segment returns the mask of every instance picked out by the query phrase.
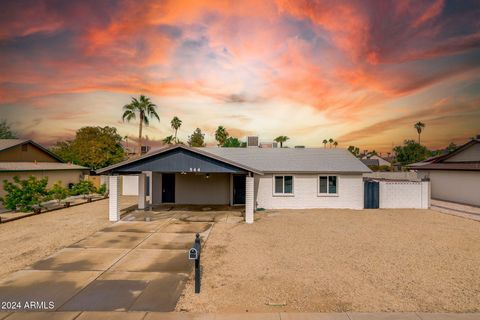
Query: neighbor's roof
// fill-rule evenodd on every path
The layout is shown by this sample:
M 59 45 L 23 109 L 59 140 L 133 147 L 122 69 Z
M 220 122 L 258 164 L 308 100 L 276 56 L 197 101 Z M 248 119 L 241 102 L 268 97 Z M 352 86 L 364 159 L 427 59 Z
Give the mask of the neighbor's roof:
M 480 171 L 480 161 L 472 161 L 450 162 L 446 162 L 444 161 L 463 151 L 475 144 L 480 143 L 480 139 L 475 138 L 460 146 L 451 152 L 449 153 L 433 157 L 420 162 L 415 163 L 408 165 L 409 168 L 415 170 L 457 170 L 476 171 Z
M 61 162 L 64 162 L 61 158 L 44 147 L 37 143 L 31 140 L 15 139 L 0 139 L 0 151 L 3 151 L 19 145 L 21 145 L 29 143 L 40 149 L 51 156 L 57 160 Z
M 89 170 L 89 168 L 77 165 L 67 163 L 47 162 L 0 162 L 0 172 L 25 171 L 45 171 L 68 170 Z
M 379 166 L 379 159 L 375 159 L 368 158 L 364 159 L 360 159 L 362 163 L 366 165 L 367 166 Z
M 220 157 L 251 167 L 263 172 L 340 172 L 359 173 L 370 172 L 372 171 L 346 149 L 334 148 L 335 149 L 325 148 L 259 148 L 255 147 L 245 148 L 226 148 L 209 147 L 205 148 L 196 148 Z

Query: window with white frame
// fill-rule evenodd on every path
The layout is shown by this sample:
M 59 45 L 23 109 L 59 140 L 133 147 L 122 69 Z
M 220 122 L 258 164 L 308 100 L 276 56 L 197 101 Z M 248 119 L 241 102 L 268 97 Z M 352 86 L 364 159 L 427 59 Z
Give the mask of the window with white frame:
M 337 176 L 319 176 L 319 186 L 318 193 L 321 195 L 337 195 L 338 193 L 338 180 Z
M 274 176 L 274 194 L 279 195 L 293 195 L 293 176 Z

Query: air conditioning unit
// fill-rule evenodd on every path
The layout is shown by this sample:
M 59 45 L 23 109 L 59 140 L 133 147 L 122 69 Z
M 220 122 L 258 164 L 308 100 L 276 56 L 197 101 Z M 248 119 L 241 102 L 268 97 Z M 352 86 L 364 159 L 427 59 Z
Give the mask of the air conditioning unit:
M 258 136 L 248 136 L 247 139 L 247 147 L 258 147 L 259 145 L 259 140 Z

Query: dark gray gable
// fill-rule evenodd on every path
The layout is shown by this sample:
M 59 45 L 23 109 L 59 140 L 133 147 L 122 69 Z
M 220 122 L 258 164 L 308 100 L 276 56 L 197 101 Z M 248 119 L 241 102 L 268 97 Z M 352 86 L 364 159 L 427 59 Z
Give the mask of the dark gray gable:
M 140 159 L 134 162 L 126 164 L 111 170 L 112 173 L 133 173 L 145 171 L 152 171 L 168 173 L 179 172 L 194 172 L 217 173 L 246 173 L 246 171 L 242 169 L 224 162 L 181 148 L 176 148 L 144 159 Z

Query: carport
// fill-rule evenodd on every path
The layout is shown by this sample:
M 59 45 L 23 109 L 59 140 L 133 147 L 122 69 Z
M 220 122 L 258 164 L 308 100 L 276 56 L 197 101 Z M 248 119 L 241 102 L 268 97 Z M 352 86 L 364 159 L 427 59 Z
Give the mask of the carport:
M 254 181 L 253 174 L 263 174 L 253 169 L 201 150 L 197 148 L 192 148 L 181 145 L 176 145 L 158 150 L 137 158 L 132 159 L 98 170 L 97 174 L 109 175 L 109 221 L 118 221 L 120 217 L 119 203 L 120 189 L 120 175 L 138 175 L 138 209 L 144 209 L 150 206 L 163 204 L 222 205 L 234 206 L 238 205 L 245 206 L 245 220 L 248 224 L 253 222 L 254 203 Z M 150 190 L 150 200 L 147 204 L 147 190 Z

